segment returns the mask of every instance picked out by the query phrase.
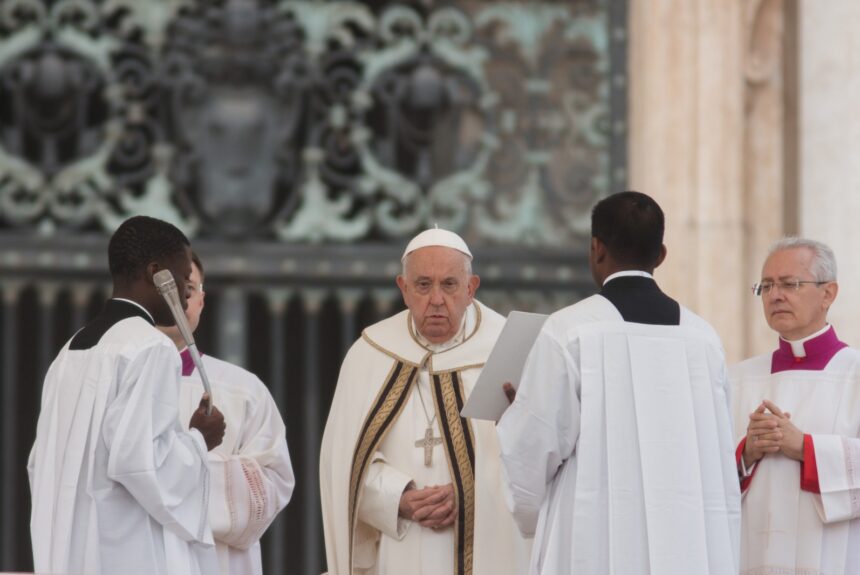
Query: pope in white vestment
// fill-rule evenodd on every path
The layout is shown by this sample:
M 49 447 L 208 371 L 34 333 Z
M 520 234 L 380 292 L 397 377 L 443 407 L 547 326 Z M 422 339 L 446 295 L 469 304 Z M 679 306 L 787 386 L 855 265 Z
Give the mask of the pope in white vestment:
M 430 229 L 411 242 L 406 254 L 414 253 L 404 276 L 407 304 L 417 313 L 407 310 L 367 328 L 344 358 L 322 443 L 320 472 L 327 559 L 329 575 L 512 575 L 525 572 L 530 549 L 505 508 L 497 442 L 492 422 L 461 419 L 459 413 L 505 321 L 501 316 L 469 297 L 451 296 L 466 287 L 431 265 L 419 270 L 419 259 L 434 253 L 453 261 L 455 275 L 463 271 L 465 244 L 450 232 Z M 398 507 L 406 489 L 453 484 L 457 509 L 454 523 L 439 529 L 400 516 Z M 452 325 L 453 336 L 439 336 L 446 341 L 432 341 L 421 334 L 420 326 L 441 322 L 448 296 L 455 297 L 463 318 Z M 412 280 L 431 302 L 427 313 L 413 291 Z
M 601 292 L 549 316 L 528 357 L 515 398 L 497 426 L 512 512 L 524 534 L 535 534 L 530 575 L 736 575 L 738 562 L 740 497 L 734 461 L 729 391 L 721 343 L 709 324 L 661 292 L 649 272 L 664 259 L 662 210 L 645 195 L 627 191 L 599 202 L 593 216 L 591 266 Z M 627 227 L 641 234 L 619 235 Z M 633 262 L 645 261 L 640 269 L 631 269 Z M 641 246 L 654 247 L 642 255 Z
M 286 440 L 286 430 L 277 407 L 264 383 L 247 370 L 204 354 L 202 360 L 220 410 L 224 414 L 227 427 L 223 442 L 209 453 L 210 487 L 209 518 L 215 541 L 221 575 L 262 575 L 260 539 L 269 525 L 290 500 L 295 484 L 295 479 Z M 180 421 L 188 421 L 204 391 L 201 379 L 186 350 L 183 354 L 183 375 L 179 401 Z

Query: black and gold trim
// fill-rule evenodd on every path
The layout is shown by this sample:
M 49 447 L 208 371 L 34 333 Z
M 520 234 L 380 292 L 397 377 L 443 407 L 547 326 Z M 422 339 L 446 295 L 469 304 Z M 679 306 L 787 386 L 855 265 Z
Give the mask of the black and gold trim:
M 459 375 L 456 371 L 433 374 L 433 395 L 447 457 L 457 496 L 458 514 L 455 526 L 455 574 L 460 575 L 471 575 L 473 563 L 475 507 L 475 437 L 468 420 L 459 416 L 464 402 L 464 393 Z
M 372 456 L 399 415 L 418 372 L 418 366 L 398 361 L 393 367 L 370 410 L 359 435 L 354 452 L 349 486 L 350 554 L 350 566 L 352 563 L 353 539 L 356 525 L 359 491 Z

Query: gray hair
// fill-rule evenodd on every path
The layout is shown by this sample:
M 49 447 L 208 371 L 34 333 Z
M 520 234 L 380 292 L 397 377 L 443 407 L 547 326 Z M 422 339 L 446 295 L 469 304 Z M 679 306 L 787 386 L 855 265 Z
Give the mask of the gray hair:
M 470 257 L 463 253 L 458 251 L 458 252 L 462 257 L 464 264 L 464 270 L 467 275 L 471 276 L 473 272 L 472 271 L 472 261 Z M 405 276 L 407 275 L 407 271 L 408 263 L 410 259 L 413 252 L 411 252 L 405 256 L 402 261 L 402 275 Z
M 816 281 L 837 281 L 837 266 L 835 256 L 833 250 L 824 243 L 811 239 L 789 236 L 781 239 L 773 243 L 770 247 L 768 253 L 768 258 L 776 252 L 792 249 L 809 249 L 813 254 L 813 258 L 810 270 L 815 277 Z

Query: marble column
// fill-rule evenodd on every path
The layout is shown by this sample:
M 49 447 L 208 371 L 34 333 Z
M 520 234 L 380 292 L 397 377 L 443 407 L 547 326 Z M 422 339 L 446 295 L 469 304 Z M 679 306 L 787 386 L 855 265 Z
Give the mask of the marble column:
M 731 0 L 655 0 L 630 3 L 629 30 L 630 187 L 650 194 L 663 206 L 667 217 L 666 242 L 669 256 L 656 275 L 664 289 L 713 324 L 723 339 L 729 361 L 735 361 L 751 354 L 765 339 L 756 326 L 762 321 L 748 287 L 757 278 L 763 246 L 782 234 L 783 220 L 783 93 L 781 68 L 784 54 L 782 35 L 783 6 L 782 2 Z
M 860 19 L 860 4 L 854 0 L 829 0 L 825 3 L 802 0 L 800 4 L 800 96 L 799 146 L 800 158 L 800 195 L 798 214 L 799 231 L 802 235 L 823 241 L 834 249 L 839 269 L 840 292 L 829 317 L 841 339 L 853 346 L 860 346 L 860 269 L 855 259 L 860 240 L 858 217 L 860 212 L 860 128 L 857 119 L 860 96 L 860 38 L 857 34 L 856 24 Z

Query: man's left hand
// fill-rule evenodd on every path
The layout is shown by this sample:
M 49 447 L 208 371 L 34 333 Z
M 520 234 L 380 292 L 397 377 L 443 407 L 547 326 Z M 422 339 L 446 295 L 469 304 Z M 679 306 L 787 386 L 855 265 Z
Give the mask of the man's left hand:
M 503 390 L 508 401 L 510 405 L 513 403 L 516 397 L 516 390 L 510 382 L 505 382 L 503 385 Z
M 790 419 L 790 413 L 784 412 L 775 404 L 769 400 L 765 400 L 764 405 L 777 419 L 779 428 L 782 432 L 782 438 L 780 442 L 780 451 L 786 456 L 799 462 L 803 462 L 804 433 L 796 427 Z

